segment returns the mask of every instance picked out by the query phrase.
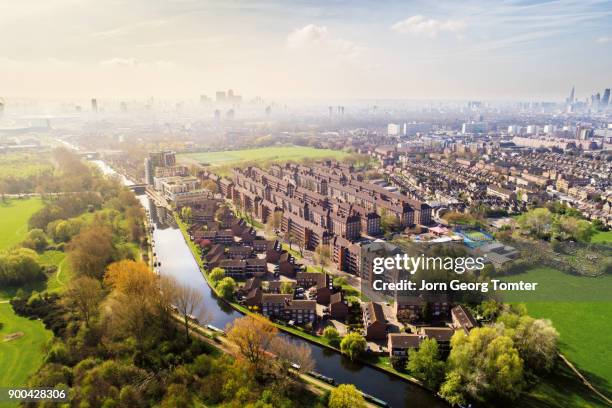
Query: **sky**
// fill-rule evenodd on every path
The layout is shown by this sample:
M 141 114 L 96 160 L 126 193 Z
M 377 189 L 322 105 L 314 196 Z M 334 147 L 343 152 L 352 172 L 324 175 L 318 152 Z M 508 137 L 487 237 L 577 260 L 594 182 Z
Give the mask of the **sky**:
M 612 85 L 612 1 L 586 0 L 517 1 L 472 0 L 466 1 L 363 1 L 357 0 L 295 1 L 224 0 L 214 1 L 182 0 L 95 0 L 0 0 L 0 97 L 65 98 L 124 98 L 213 96 L 216 90 L 231 89 L 249 99 L 254 97 L 296 99 L 362 99 L 383 98 L 418 99 L 563 100 L 575 84 L 577 97 L 582 99 Z

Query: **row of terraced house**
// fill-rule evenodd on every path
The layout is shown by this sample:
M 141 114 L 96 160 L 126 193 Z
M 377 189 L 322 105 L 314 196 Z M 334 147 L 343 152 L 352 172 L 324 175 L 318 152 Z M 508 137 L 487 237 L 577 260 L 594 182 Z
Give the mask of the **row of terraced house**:
M 311 250 L 322 244 L 330 246 L 335 265 L 340 270 L 357 275 L 361 274 L 361 249 L 359 243 L 362 239 L 376 237 L 381 234 L 381 215 L 394 216 L 401 227 L 411 227 L 417 225 L 429 225 L 431 221 L 431 208 L 426 204 L 364 180 L 363 173 L 351 167 L 334 161 L 323 161 L 308 166 L 290 163 L 271 166 L 269 170 L 252 167 L 234 170 L 233 179 L 222 178 L 208 172 L 201 172 L 199 177 L 215 181 L 222 196 L 263 223 L 276 213 L 281 213 L 280 229 L 286 237 L 291 236 L 300 248 Z

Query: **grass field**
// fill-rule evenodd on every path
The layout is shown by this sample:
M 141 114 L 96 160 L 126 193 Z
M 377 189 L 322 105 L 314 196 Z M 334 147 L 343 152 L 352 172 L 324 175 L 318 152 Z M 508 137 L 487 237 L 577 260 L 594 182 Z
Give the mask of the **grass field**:
M 14 314 L 11 305 L 5 301 L 14 295 L 14 289 L 0 288 L 0 322 L 4 326 L 0 330 L 0 387 L 15 386 L 23 386 L 30 375 L 36 371 L 41 364 L 44 356 L 42 346 L 52 337 L 52 333 L 44 328 L 42 322 L 20 317 Z M 12 200 L 6 203 L 0 204 L 0 251 L 9 248 L 23 240 L 27 232 L 27 222 L 31 215 L 43 206 L 41 199 L 30 199 L 26 200 Z M 22 331 L 22 337 L 9 341 L 4 341 L 5 335 Z M 57 254 L 49 255 L 47 260 L 44 253 L 42 260 L 50 262 L 57 260 Z M 0 403 L 1 407 L 12 406 L 7 403 Z M 44 282 L 42 287 L 25 289 L 44 289 Z
M 0 162 L 0 178 L 9 177 L 15 177 L 19 178 L 37 174 L 54 168 L 49 160 L 48 154 L 22 153 L 10 153 L 2 156 L 2 160 Z
M 609 394 L 612 394 L 612 351 L 612 334 L 609 321 L 612 316 L 612 276 L 608 275 L 596 278 L 583 277 L 571 275 L 549 268 L 541 267 L 504 279 L 508 281 L 531 281 L 539 283 L 538 290 L 540 294 L 538 301 L 526 301 L 529 314 L 535 317 L 551 319 L 560 334 L 560 350 L 593 384 Z M 522 301 L 519 295 L 508 296 L 508 300 Z M 598 301 L 587 301 L 594 298 Z
M 591 241 L 591 242 L 596 243 L 607 243 L 612 244 L 612 230 L 610 231 L 596 231 L 596 233 L 592 236 Z
M 295 146 L 283 146 L 279 147 L 271 147 L 230 151 L 191 153 L 180 155 L 179 158 L 184 158 L 217 167 L 234 165 L 240 162 L 255 162 L 272 161 L 291 160 L 312 159 L 331 158 L 340 159 L 348 155 L 345 152 L 327 149 L 316 149 L 311 147 Z
M 52 333 L 44 328 L 42 322 L 21 317 L 15 315 L 10 304 L 6 303 L 0 303 L 0 322 L 4 323 L 0 332 L 0 387 L 16 387 L 25 385 L 27 378 L 38 369 L 42 362 L 44 355 L 42 348 L 48 341 L 52 337 Z M 14 340 L 8 341 L 4 341 L 5 335 L 22 331 L 23 336 Z
M 34 198 L 21 200 L 11 199 L 4 203 L 0 203 L 0 251 L 4 250 L 17 244 L 23 240 L 27 233 L 27 222 L 33 213 L 43 207 L 43 203 L 40 199 Z
M 53 265 L 57 267 L 56 273 L 49 277 L 46 283 L 46 290 L 49 292 L 59 292 L 63 291 L 67 283 L 74 277 L 73 272 L 65 253 L 61 251 L 49 250 L 40 255 L 40 261 L 42 265 Z

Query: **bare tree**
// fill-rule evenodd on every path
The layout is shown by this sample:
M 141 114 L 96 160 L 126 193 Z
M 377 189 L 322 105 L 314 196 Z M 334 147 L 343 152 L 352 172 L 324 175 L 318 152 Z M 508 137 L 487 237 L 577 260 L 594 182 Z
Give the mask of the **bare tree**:
M 281 337 L 277 337 L 272 341 L 271 350 L 276 356 L 276 364 L 280 370 L 281 377 L 288 377 L 291 368 L 295 369 L 300 373 L 305 373 L 314 369 L 314 361 L 311 354 L 311 348 L 305 343 L 298 343 L 286 338 Z
M 199 318 L 203 314 L 199 308 L 203 300 L 202 294 L 196 289 L 190 286 L 181 284 L 176 282 L 173 289 L 173 303 L 176 308 L 183 319 L 187 340 L 189 337 L 189 323 L 194 317 L 197 312 Z

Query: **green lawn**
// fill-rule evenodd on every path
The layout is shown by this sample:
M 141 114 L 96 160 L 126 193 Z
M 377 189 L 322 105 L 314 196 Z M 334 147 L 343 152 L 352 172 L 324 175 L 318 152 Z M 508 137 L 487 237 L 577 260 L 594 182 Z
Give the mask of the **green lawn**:
M 46 283 L 46 290 L 49 292 L 61 292 L 74 276 L 70 263 L 65 253 L 61 251 L 49 250 L 40 255 L 40 262 L 44 265 L 53 265 L 57 267 L 56 273 L 49 277 Z
M 243 161 L 253 162 L 291 160 L 312 159 L 331 158 L 340 159 L 346 156 L 346 152 L 327 149 L 316 149 L 311 147 L 295 146 L 283 146 L 279 147 L 270 147 L 232 151 L 207 152 L 182 154 L 178 156 L 197 161 L 202 164 L 207 164 L 218 167 L 223 166 L 229 166 Z M 228 170 L 232 167 L 227 167 Z
M 0 387 L 12 386 L 16 387 L 25 385 L 27 378 L 38 369 L 42 362 L 44 355 L 41 347 L 52 337 L 52 333 L 44 328 L 42 322 L 20 317 L 14 314 L 11 305 L 5 301 L 14 295 L 16 288 L 1 288 L 0 293 L 0 322 L 4 326 L 0 330 Z M 27 222 L 31 215 L 43 206 L 41 199 L 30 199 L 26 200 L 13 200 L 0 204 L 0 250 L 7 249 L 20 242 L 25 238 L 27 231 Z M 42 261 L 54 262 L 58 259 L 58 255 L 45 253 L 42 257 Z M 5 336 L 17 332 L 25 333 L 22 337 L 9 341 L 4 341 Z M 26 289 L 44 290 L 44 282 Z M 1 406 L 17 406 L 2 402 Z
M 610 231 L 596 231 L 594 235 L 592 236 L 591 241 L 591 242 L 596 243 L 607 243 L 612 244 L 612 230 Z
M 596 278 L 574 276 L 549 268 L 541 267 L 504 279 L 508 281 L 516 281 L 520 280 L 538 282 L 539 299 L 526 302 L 529 314 L 535 317 L 551 319 L 560 334 L 560 349 L 577 368 L 595 385 L 601 390 L 612 394 L 612 350 L 612 331 L 610 331 L 610 320 L 612 316 L 612 276 L 608 275 Z M 508 300 L 521 301 L 521 295 L 508 296 Z M 594 298 L 598 301 L 587 301 Z
M 39 174 L 54 168 L 49 160 L 49 155 L 46 153 L 39 154 L 35 153 L 10 153 L 2 156 L 2 160 L 0 162 L 0 178 L 9 177 L 15 177 L 19 178 Z
M 23 200 L 11 199 L 4 203 L 0 202 L 0 251 L 6 249 L 15 245 L 22 241 L 26 236 L 27 232 L 27 223 L 31 215 L 43 207 L 43 201 L 37 198 L 32 198 Z
M 27 378 L 37 370 L 42 363 L 44 355 L 42 348 L 52 338 L 52 333 L 44 328 L 42 322 L 21 317 L 15 315 L 10 304 L 6 303 L 0 303 L 0 321 L 4 325 L 0 331 L 0 387 L 17 387 L 25 385 Z M 3 341 L 8 334 L 22 332 L 23 336 L 14 340 L 8 341 Z

